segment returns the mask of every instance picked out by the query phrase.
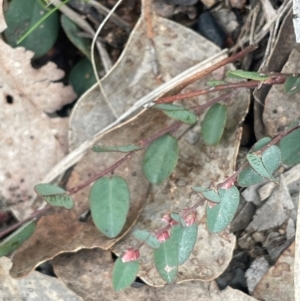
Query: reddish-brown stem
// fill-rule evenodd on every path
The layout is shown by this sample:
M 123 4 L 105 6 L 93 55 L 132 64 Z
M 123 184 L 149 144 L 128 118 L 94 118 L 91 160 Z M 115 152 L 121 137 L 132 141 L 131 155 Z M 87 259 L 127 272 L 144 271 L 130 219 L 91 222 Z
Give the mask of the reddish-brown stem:
M 122 158 L 101 172 L 90 178 L 85 182 L 75 187 L 68 190 L 68 194 L 71 195 L 75 193 L 89 185 L 98 179 L 111 172 L 112 172 L 121 165 L 132 157 L 137 151 L 132 151 L 127 154 Z M 167 133 L 175 131 L 182 123 L 180 122 L 176 122 L 171 125 L 165 128 L 146 139 L 139 142 L 139 145 L 143 148 L 149 145 L 151 142 Z
M 182 217 L 185 219 L 189 214 L 198 208 L 198 207 L 203 205 L 205 201 L 205 198 L 201 198 L 198 202 L 191 207 L 186 210 L 185 211 Z
M 1 238 L 7 235 L 27 222 L 36 218 L 38 218 L 45 212 L 51 208 L 53 208 L 52 206 L 48 205 L 47 206 L 39 210 L 35 211 L 32 215 L 25 219 L 15 224 L 0 232 L 0 238 Z
M 189 85 L 202 78 L 214 71 L 224 66 L 237 60 L 250 53 L 254 51 L 258 47 L 255 45 L 250 45 L 238 53 L 231 56 L 222 60 L 211 66 L 191 76 L 188 76 L 183 82 L 178 85 L 172 90 L 166 93 L 165 95 L 176 94 L 177 94 L 183 89 Z M 160 100 L 158 100 L 157 103 L 160 103 Z
M 112 172 L 121 165 L 132 157 L 136 151 L 132 151 L 127 154 L 122 158 L 101 172 L 88 179 L 88 180 L 81 184 L 68 190 L 68 194 L 71 195 L 86 187 L 98 179 L 111 172 Z
M 265 81 L 257 81 L 253 80 L 249 81 L 234 83 L 230 83 L 214 87 L 210 87 L 200 90 L 182 94 L 161 98 L 156 102 L 158 103 L 168 103 L 187 98 L 203 95 L 210 93 L 217 92 L 229 89 L 250 88 L 254 88 L 259 87 L 262 85 L 269 85 L 282 84 L 287 79 L 282 77 L 278 77 L 276 78 L 272 78 Z
M 200 115 L 204 110 L 217 103 L 221 101 L 224 101 L 230 98 L 235 94 L 237 93 L 237 90 L 233 90 L 233 91 L 224 94 L 211 100 L 206 103 L 202 105 L 200 105 L 196 107 L 192 108 L 193 109 L 195 114 Z

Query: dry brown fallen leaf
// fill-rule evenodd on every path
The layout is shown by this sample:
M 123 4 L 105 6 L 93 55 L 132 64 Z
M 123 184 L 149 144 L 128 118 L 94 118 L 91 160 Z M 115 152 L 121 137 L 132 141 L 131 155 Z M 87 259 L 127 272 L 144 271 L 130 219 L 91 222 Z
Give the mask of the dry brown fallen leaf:
M 178 284 L 167 285 L 161 288 L 157 288 L 145 286 L 138 288 L 134 288 L 130 287 L 123 291 L 115 292 L 112 288 L 111 280 L 112 274 L 113 263 L 110 252 L 104 251 L 97 249 L 91 250 L 82 250 L 74 254 L 64 254 L 60 255 L 53 260 L 54 271 L 61 280 L 72 290 L 86 301 L 109 301 L 116 300 L 129 301 L 136 300 L 171 301 L 169 300 L 178 301 L 184 300 L 195 301 L 222 301 L 226 300 L 235 301 L 257 301 L 253 298 L 238 290 L 233 289 L 229 287 L 222 291 L 219 290 L 215 282 L 203 282 L 195 281 Z
M 214 55 L 220 51 L 216 45 L 193 31 L 179 24 L 166 19 L 161 18 L 154 15 L 151 19 L 153 31 L 153 41 L 155 46 L 154 50 L 151 42 L 147 37 L 147 25 L 145 13 L 143 13 L 132 32 L 125 48 L 121 56 L 109 74 L 103 78 L 101 82 L 110 103 L 119 116 L 128 109 L 137 101 L 163 83 L 168 81 L 185 70 Z M 99 90 L 97 83 L 84 95 L 79 100 L 73 110 L 70 119 L 70 139 L 69 143 L 72 150 L 116 119 L 111 112 Z M 186 91 L 199 89 L 202 86 L 196 85 L 193 87 L 188 87 Z M 158 75 L 153 72 L 154 67 L 158 67 Z M 155 50 L 156 56 L 152 55 Z M 221 75 L 224 70 L 220 69 Z M 215 76 L 218 77 L 217 71 Z
M 144 205 L 149 185 L 142 172 L 142 160 L 144 151 L 140 151 L 128 161 L 116 170 L 114 174 L 124 177 L 127 181 L 131 195 L 131 207 L 127 217 L 127 221 L 122 234 L 118 238 L 110 239 L 101 234 L 90 219 L 85 223 L 79 222 L 79 216 L 89 208 L 88 199 L 90 187 L 87 187 L 74 195 L 75 208 L 69 211 L 64 209 L 58 209 L 48 215 L 44 216 L 38 221 L 36 230 L 32 236 L 17 250 L 13 260 L 13 266 L 11 271 L 11 275 L 16 278 L 24 276 L 29 273 L 39 264 L 63 252 L 74 251 L 84 248 L 100 247 L 104 249 L 108 249 L 125 234 L 131 227 L 138 217 L 140 212 Z M 164 114 L 158 111 L 152 111 L 152 115 L 148 112 L 142 112 L 136 117 L 124 124 L 104 134 L 98 143 L 105 145 L 115 145 L 134 144 L 156 132 L 168 124 L 168 119 Z M 82 183 L 86 180 L 108 167 L 124 156 L 124 154 L 116 153 L 97 153 L 89 151 L 76 166 L 73 171 L 69 180 L 68 188 L 74 187 Z
M 50 301 L 83 301 L 80 297 L 66 287 L 63 282 L 58 279 L 54 277 L 48 276 L 41 273 L 35 271 L 29 276 L 20 280 L 12 279 L 9 274 L 9 270 L 12 264 L 10 259 L 6 257 L 0 257 L 0 300 L 11 301 L 35 301 L 39 300 Z
M 35 184 L 42 180 L 46 173 L 66 154 L 66 140 L 62 138 L 66 133 L 66 119 L 51 119 L 44 112 L 52 112 L 59 109 L 65 104 L 73 101 L 76 96 L 70 86 L 64 88 L 63 84 L 53 82 L 60 79 L 65 74 L 52 63 L 37 69 L 32 68 L 30 60 L 34 54 L 21 47 L 14 49 L 0 40 L 0 92 L 1 110 L 0 114 L 1 130 L 0 177 L 0 190 L 1 198 L 9 204 L 20 204 L 11 208 L 18 219 L 22 219 L 30 215 L 33 211 L 31 200 L 35 194 L 33 188 Z
M 260 300 L 275 301 L 290 301 L 294 300 L 294 265 L 295 247 L 295 243 L 292 243 L 289 248 L 286 249 L 276 262 L 274 266 L 272 266 L 259 283 L 256 287 L 253 293 L 254 297 Z

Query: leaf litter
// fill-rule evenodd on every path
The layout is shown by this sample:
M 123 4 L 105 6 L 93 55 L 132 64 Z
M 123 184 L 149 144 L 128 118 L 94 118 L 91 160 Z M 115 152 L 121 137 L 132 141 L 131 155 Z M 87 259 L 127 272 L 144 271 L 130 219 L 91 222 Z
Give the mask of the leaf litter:
M 198 132 L 200 127 L 199 124 L 195 126 L 192 131 L 187 131 L 185 137 L 186 140 L 191 142 L 192 141 L 196 141 L 197 139 Z M 179 181 L 182 179 L 179 179 L 178 183 L 173 184 L 172 180 L 170 184 L 169 181 L 164 187 L 165 190 L 164 193 L 166 194 L 169 194 L 173 187 L 174 191 L 175 190 L 180 188 L 180 185 L 177 184 L 181 184 L 185 181 Z M 83 208 L 86 208 L 86 203 L 80 199 L 78 197 L 79 202 L 81 202 L 80 206 L 78 206 L 76 214 L 73 214 L 72 218 L 70 220 L 76 221 L 77 222 L 78 214 L 81 213 Z M 50 223 L 46 226 L 42 226 L 42 228 L 45 227 L 50 227 L 50 230 L 52 230 L 50 226 L 51 222 L 51 220 L 54 216 L 58 216 L 62 213 L 58 210 L 57 213 L 52 213 L 52 216 L 51 214 L 48 222 Z M 81 182 L 80 176 L 82 175 L 78 173 L 72 174 L 74 180 L 75 177 L 75 183 L 78 183 Z M 72 244 L 71 249 L 77 247 L 74 247 L 75 245 L 79 247 L 77 250 L 82 248 L 83 246 L 84 248 L 84 243 L 79 243 L 76 245 L 76 243 L 73 245 Z M 236 133 L 235 140 L 236 145 L 237 144 L 238 144 L 240 137 L 237 131 Z M 241 118 L 244 113 L 244 111 L 237 117 L 237 121 L 239 118 L 240 120 L 243 118 Z M 64 250 L 60 251 L 56 250 L 52 252 L 54 253 L 57 252 L 56 254 L 60 253 L 61 252 L 65 252 Z M 81 227 L 81 229 L 74 227 L 78 230 L 74 231 L 78 234 L 82 229 Z M 204 225 L 204 218 L 202 218 L 201 220 L 200 218 L 199 224 L 203 223 Z M 254 299 L 248 296 L 247 296 L 245 300 L 251 300 Z M 209 157 L 207 160 L 213 160 L 215 159 L 213 155 L 212 157 L 214 158 Z M 50 236 L 54 233 L 49 233 L 45 236 L 48 237 Z M 157 198 L 156 197 L 156 195 L 154 192 L 154 197 L 152 196 L 153 199 Z M 83 198 L 87 198 L 86 194 L 83 194 Z M 227 230 L 226 232 L 225 230 L 226 235 L 231 235 L 233 234 L 228 234 Z M 234 115 L 234 109 L 233 111 L 233 115 L 231 115 L 236 117 L 236 115 Z M 235 123 L 236 120 L 234 120 L 233 123 L 237 124 L 237 122 Z M 197 183 L 198 186 L 200 184 L 203 185 L 202 183 Z M 92 226 L 88 229 L 92 229 L 94 227 Z M 219 180 L 222 179 L 222 176 L 220 176 Z M 74 222 L 74 226 L 75 224 L 77 227 L 77 223 Z M 79 146 L 81 142 L 82 143 L 83 139 L 82 141 L 78 143 Z M 155 192 L 155 188 L 151 190 Z M 173 205 L 173 203 L 171 206 L 173 211 Z M 239 300 L 243 300 L 241 296 Z M 70 186 L 72 187 L 75 186 L 71 184 Z M 228 257 L 232 256 L 232 254 L 231 253 Z M 58 258 L 61 256 L 65 256 L 63 255 L 59 255 Z M 233 296 L 229 295 L 231 297 L 228 297 L 232 299 L 232 297 Z M 93 133 L 93 130 L 95 129 L 92 129 L 91 133 Z M 233 147 L 232 147 L 234 150 L 234 144 L 233 142 Z M 234 290 L 230 289 L 232 294 L 232 292 Z M 79 253 L 82 252 L 86 252 L 84 251 L 80 251 Z M 191 136 L 195 138 L 191 139 Z M 211 184 L 208 184 L 208 185 L 212 184 L 209 182 L 211 181 L 207 181 Z M 60 222 L 60 219 L 58 219 L 58 222 Z M 74 256 L 76 256 L 76 254 L 71 255 Z M 43 259 L 47 260 L 46 258 L 47 256 Z M 225 293 L 223 296 L 224 299 L 225 295 Z M 173 287 L 173 291 L 174 289 L 176 287 Z M 175 206 L 174 206 L 175 209 L 177 207 Z M 208 254 L 209 254 L 209 252 L 205 253 Z M 216 299 L 211 299 L 214 300 L 218 300 Z M 231 161 L 235 161 L 233 160 L 231 159 Z M 190 282 L 191 284 L 194 282 Z M 94 133 L 97 132 L 96 130 Z M 82 239 L 81 237 L 79 240 Z M 190 88 L 189 86 L 188 90 Z M 94 104 L 90 105 L 93 106 L 93 105 Z M 71 141 L 72 143 L 74 142 L 72 141 Z M 229 156 L 226 157 L 229 158 Z M 229 170 L 231 168 L 230 166 Z M 176 174 L 176 172 L 173 173 Z M 231 252 L 230 250 L 229 254 Z M 227 264 L 223 265 L 226 266 L 226 265 Z M 224 267 L 220 268 L 223 269 L 223 268 Z M 110 279 L 110 277 L 107 278 Z M 69 282 L 69 280 L 66 281 Z M 72 139 L 72 134 L 71 137 Z M 75 139 L 76 140 L 77 136 Z M 176 177 L 175 180 L 177 179 Z M 167 193 L 166 193 L 165 192 L 167 191 Z M 77 267 L 76 265 L 75 268 Z M 184 284 L 179 284 L 182 285 Z
M 201 117 L 197 125 L 190 131 L 186 126 L 180 133 L 180 161 L 170 180 L 161 187 L 155 187 L 147 198 L 149 185 L 142 174 L 141 167 L 142 151 L 114 173 L 127 179 L 132 195 L 131 207 L 127 222 L 121 236 L 115 239 L 109 239 L 100 234 L 89 218 L 86 223 L 79 223 L 78 217 L 88 209 L 88 201 L 89 187 L 74 195 L 75 207 L 73 211 L 56 209 L 39 220 L 36 232 L 16 253 L 13 260 L 12 277 L 23 277 L 39 264 L 64 252 L 77 251 L 84 248 L 96 248 L 109 249 L 131 229 L 145 205 L 143 213 L 139 220 L 139 228 L 156 229 L 161 224 L 158 220 L 161 214 L 173 210 L 179 211 L 188 203 L 191 192 L 190 186 L 202 185 L 207 186 L 222 180 L 233 172 L 241 134 L 238 127 L 248 109 L 248 92 L 241 90 L 237 95 L 240 101 L 233 99 L 227 102 L 228 110 L 228 121 L 225 127 L 225 135 L 218 147 L 207 147 L 199 140 Z M 219 49 L 215 46 L 190 30 L 170 21 L 154 17 L 152 21 L 156 30 L 162 30 L 163 39 L 155 41 L 159 48 L 157 52 L 159 63 L 169 62 L 168 68 L 162 70 L 162 74 L 166 80 L 198 62 L 207 58 L 207 51 L 198 51 L 199 46 L 208 47 L 217 53 Z M 231 259 L 236 237 L 227 230 L 219 234 L 210 234 L 205 227 L 204 206 L 199 208 L 199 232 L 196 248 L 191 258 L 182 268 L 178 282 L 195 279 L 204 280 L 212 280 L 219 276 L 226 268 Z M 163 113 L 152 110 L 144 110 L 138 116 L 102 135 L 97 142 L 103 145 L 114 145 L 116 140 L 120 145 L 130 143 L 134 144 L 171 122 Z M 88 96 L 90 102 L 85 109 L 94 109 L 99 101 L 99 93 L 95 87 L 86 93 L 74 110 L 78 115 L 78 134 L 73 131 L 72 126 L 75 116 L 74 112 L 71 122 L 71 148 L 79 144 L 99 130 L 98 126 L 94 127 L 101 117 L 98 113 L 94 115 L 85 114 L 83 99 Z M 66 188 L 74 187 L 109 166 L 122 156 L 121 154 L 104 153 L 98 154 L 88 151 L 72 172 Z M 131 75 L 138 71 L 131 68 L 122 70 L 121 65 L 132 64 L 136 60 L 130 60 L 130 47 L 137 48 L 144 39 L 139 36 L 146 31 L 141 18 L 119 62 L 107 76 L 106 80 L 113 74 L 114 79 L 124 79 L 137 78 Z M 127 89 L 124 97 L 120 97 L 116 84 L 112 85 L 116 95 L 108 93 L 108 97 L 113 100 L 138 99 L 157 86 L 156 79 L 149 65 L 140 75 L 155 78 L 150 86 L 142 87 L 135 81 L 134 89 Z M 150 261 L 147 261 L 151 272 L 142 271 L 140 276 L 149 284 L 160 286 L 164 284 L 158 275 Z M 181 47 L 186 44 L 186 38 L 195 42 L 198 48 L 186 47 L 180 52 L 186 58 L 179 61 L 177 52 L 165 59 L 163 55 L 166 49 Z M 208 79 L 220 79 L 225 73 L 225 69 L 217 72 L 194 85 L 189 86 L 186 90 L 203 88 Z M 120 253 L 126 245 L 130 245 L 131 235 L 114 247 L 115 252 Z M 192 105 L 206 103 L 212 97 L 208 95 L 192 99 Z M 171 47 L 164 47 L 164 42 L 168 33 L 167 40 L 173 43 Z M 173 35 L 171 29 L 176 26 L 177 34 Z M 124 111 L 131 103 L 120 106 Z M 118 69 L 121 76 L 116 76 L 113 72 Z M 146 251 L 145 258 L 151 255 Z M 141 78 L 144 85 L 146 78 Z M 149 216 L 154 219 L 149 223 Z M 146 198 L 149 203 L 145 206 Z M 174 64 L 174 60 L 181 63 Z M 107 86 L 103 82 L 105 91 Z

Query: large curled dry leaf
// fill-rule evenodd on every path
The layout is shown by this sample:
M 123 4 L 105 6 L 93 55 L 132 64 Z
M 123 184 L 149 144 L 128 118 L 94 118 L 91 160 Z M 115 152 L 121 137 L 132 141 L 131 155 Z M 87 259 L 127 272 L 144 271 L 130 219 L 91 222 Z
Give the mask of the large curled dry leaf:
M 242 292 L 228 287 L 224 290 L 220 291 L 215 283 L 194 281 L 177 284 L 168 285 L 161 288 L 157 288 L 145 286 L 137 288 L 130 287 L 123 291 L 115 292 L 112 287 L 112 269 L 113 263 L 110 252 L 104 251 L 97 249 L 91 250 L 82 250 L 74 254 L 62 254 L 55 258 L 53 262 L 54 270 L 57 276 L 72 290 L 86 301 L 104 301 L 119 300 L 126 301 L 139 300 L 180 301 L 184 300 L 195 301 L 222 301 L 226 300 L 235 301 L 258 301 Z
M 7 301 L 41 300 L 54 301 L 82 301 L 82 299 L 69 289 L 65 287 L 64 283 L 57 278 L 45 275 L 39 272 L 35 271 L 27 277 L 19 280 L 12 279 L 9 274 L 9 270 L 12 264 L 10 259 L 5 257 L 0 257 L 0 299 Z
M 82 248 L 89 248 L 100 247 L 104 249 L 108 249 L 126 233 L 137 219 L 146 199 L 149 184 L 145 178 L 142 171 L 142 162 L 144 151 L 140 151 L 134 156 L 115 171 L 115 176 L 120 176 L 127 180 L 131 196 L 130 207 L 126 223 L 119 237 L 113 239 L 109 239 L 99 232 L 90 218 L 84 223 L 79 221 L 79 216 L 89 208 L 88 196 L 90 191 L 90 186 L 73 195 L 75 205 L 73 210 L 58 209 L 40 219 L 37 224 L 36 230 L 32 237 L 28 239 L 16 253 L 13 259 L 13 266 L 11 272 L 12 277 L 19 277 L 24 276 L 42 262 L 52 258 L 58 254 L 64 252 L 76 251 Z M 119 126 L 103 135 L 97 143 L 104 145 L 111 145 L 117 143 L 121 145 L 127 143 L 135 144 L 144 137 L 148 137 L 167 124 L 168 118 L 161 112 L 153 110 L 150 114 L 146 111 L 142 112 L 137 116 L 121 126 Z M 96 153 L 90 150 L 76 166 L 73 171 L 67 184 L 67 188 L 75 187 L 111 165 L 124 156 L 122 153 Z
M 31 200 L 35 194 L 33 188 L 46 174 L 65 154 L 65 143 L 63 138 L 66 134 L 65 120 L 57 118 L 51 119 L 43 112 L 52 112 L 59 109 L 65 104 L 74 100 L 75 95 L 71 87 L 65 87 L 60 83 L 54 83 L 65 74 L 60 70 L 51 62 L 39 69 L 32 68 L 30 61 L 34 53 L 21 48 L 13 49 L 0 39 L 0 95 L 1 109 L 0 113 L 1 129 L 0 177 L 0 191 L 3 199 L 9 204 L 21 204 L 13 209 L 14 213 L 18 219 L 23 219 L 32 213 Z
M 143 13 L 131 34 L 125 49 L 118 61 L 112 70 L 101 82 L 108 99 L 119 116 L 137 101 L 163 83 L 168 81 L 185 70 L 210 57 L 219 52 L 219 48 L 195 32 L 179 24 L 172 21 L 154 16 L 152 20 L 155 50 L 157 57 L 153 57 L 153 51 L 151 51 L 152 43 L 147 37 L 147 23 Z M 72 113 L 70 121 L 70 147 L 74 148 L 87 139 L 91 137 L 114 120 L 115 118 L 100 92 L 97 84 L 80 98 Z M 154 66 L 158 60 L 160 81 L 157 76 L 153 71 Z

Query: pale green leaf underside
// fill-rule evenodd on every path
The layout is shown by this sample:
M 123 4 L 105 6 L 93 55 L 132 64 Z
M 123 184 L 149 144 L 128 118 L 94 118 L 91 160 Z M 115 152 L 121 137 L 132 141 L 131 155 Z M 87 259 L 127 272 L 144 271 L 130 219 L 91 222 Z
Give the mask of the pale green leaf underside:
M 227 107 L 224 105 L 218 103 L 210 107 L 205 116 L 202 122 L 201 129 L 201 133 L 205 144 L 208 145 L 216 145 L 220 140 L 224 131 L 225 126 L 227 117 Z
M 170 104 L 158 104 L 154 106 L 151 108 L 157 109 L 162 111 L 168 116 L 173 119 L 178 120 L 184 123 L 192 125 L 193 124 L 197 122 L 197 116 L 191 111 L 181 106 Z
M 217 233 L 222 231 L 229 225 L 233 218 L 236 212 L 239 203 L 239 199 L 240 195 L 238 189 L 234 186 L 230 187 L 232 188 L 226 189 L 220 189 L 218 190 L 221 200 L 221 202 L 213 207 L 209 207 L 208 204 L 206 208 L 207 220 L 207 226 L 209 231 L 213 233 Z
M 232 78 L 238 78 L 249 79 L 253 80 L 262 81 L 266 80 L 270 78 L 270 76 L 262 74 L 263 73 L 254 72 L 250 71 L 238 70 L 235 70 L 227 72 L 226 76 Z
M 138 261 L 132 261 L 126 262 L 124 263 L 121 258 L 118 258 L 114 264 L 112 280 L 114 291 L 119 291 L 128 287 L 133 283 L 137 275 L 140 266 Z
M 92 218 L 97 228 L 105 235 L 110 238 L 114 238 L 120 234 L 125 224 L 127 215 L 129 208 L 130 198 L 130 194 L 128 186 L 126 181 L 120 177 L 116 176 L 111 178 L 105 177 L 98 179 L 93 185 L 91 189 L 89 199 Z
M 176 245 L 173 241 L 173 240 L 169 238 L 169 239 L 161 243 L 160 247 L 159 248 L 154 250 L 153 254 L 155 266 L 162 279 L 168 283 L 173 283 L 175 280 L 177 275 L 178 267 L 178 253 Z
M 96 145 L 92 147 L 92 150 L 95 152 L 123 152 L 125 153 L 133 151 L 140 150 L 141 148 L 140 146 L 136 145 L 132 145 L 114 146 L 106 146 Z
M 143 170 L 145 175 L 149 182 L 156 185 L 160 184 L 171 175 L 177 163 L 178 157 L 178 144 L 177 140 L 173 137 L 171 135 L 167 134 L 153 141 L 149 146 L 146 151 L 143 161 Z
M 182 265 L 189 257 L 193 250 L 196 243 L 198 231 L 198 224 L 193 224 L 193 225 L 185 227 L 184 228 L 179 225 L 176 225 L 172 227 L 171 232 L 171 238 L 176 244 L 178 248 L 178 265 Z
M 149 232 L 145 230 L 136 230 L 133 232 L 133 236 L 137 239 L 143 241 L 149 246 L 152 248 L 156 249 L 159 248 L 160 244 L 160 243 L 156 237 Z
M 14 232 L 6 238 L 0 243 L 0 257 L 8 255 L 22 245 L 34 232 L 36 226 L 35 222 L 31 221 L 30 221 Z
M 205 198 L 213 202 L 218 203 L 220 202 L 220 197 L 217 191 L 214 190 L 209 188 L 203 187 L 192 187 L 192 189 L 196 192 L 200 192 L 203 196 Z

